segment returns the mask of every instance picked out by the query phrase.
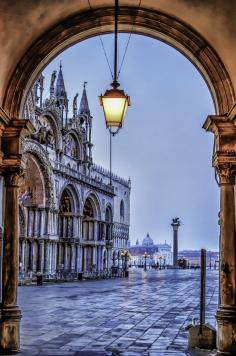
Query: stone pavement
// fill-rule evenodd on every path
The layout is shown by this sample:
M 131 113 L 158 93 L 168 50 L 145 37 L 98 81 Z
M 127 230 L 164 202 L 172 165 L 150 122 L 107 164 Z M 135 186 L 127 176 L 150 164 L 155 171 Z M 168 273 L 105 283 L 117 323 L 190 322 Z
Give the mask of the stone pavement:
M 199 270 L 175 270 L 147 271 L 132 269 L 128 279 L 114 279 L 94 281 L 82 281 L 78 282 L 38 286 L 27 286 L 19 288 L 19 303 L 22 309 L 23 316 L 21 326 L 21 333 L 22 355 L 32 356 L 37 355 L 69 356 L 76 355 L 123 355 L 127 356 L 138 355 L 162 356 L 167 355 L 211 355 L 215 353 L 205 352 L 187 352 L 187 332 L 184 328 L 191 323 L 194 317 L 198 318 L 199 300 L 199 284 L 200 274 Z M 216 311 L 218 299 L 218 271 L 212 270 L 207 272 L 207 306 L 206 319 L 211 325 L 216 326 L 214 315 Z

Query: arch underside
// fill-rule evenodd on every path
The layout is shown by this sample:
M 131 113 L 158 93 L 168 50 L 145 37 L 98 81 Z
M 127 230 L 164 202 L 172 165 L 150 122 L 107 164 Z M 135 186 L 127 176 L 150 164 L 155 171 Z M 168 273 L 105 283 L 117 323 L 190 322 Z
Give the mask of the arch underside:
M 169 15 L 163 13 L 142 8 L 130 7 L 121 7 L 119 15 L 119 32 L 131 32 L 148 36 L 163 41 L 172 46 L 185 55 L 197 68 L 201 73 L 207 84 L 211 93 L 215 106 L 216 114 L 226 114 L 231 110 L 235 102 L 235 93 L 229 75 L 220 58 L 207 41 L 199 34 L 189 26 L 183 22 Z M 102 34 L 113 32 L 114 22 L 114 8 L 102 8 L 74 15 L 57 25 L 37 40 L 20 61 L 9 83 L 4 100 L 4 109 L 10 116 L 15 118 L 22 117 L 23 107 L 27 94 L 38 75 L 49 62 L 61 52 L 74 44 L 91 37 Z

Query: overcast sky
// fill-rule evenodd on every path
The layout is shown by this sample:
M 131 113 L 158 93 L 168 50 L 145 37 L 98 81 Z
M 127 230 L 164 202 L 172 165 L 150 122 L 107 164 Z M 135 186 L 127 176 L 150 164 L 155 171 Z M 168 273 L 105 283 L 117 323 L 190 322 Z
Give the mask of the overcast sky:
M 214 173 L 211 163 L 213 136 L 201 128 L 208 114 L 214 114 L 213 102 L 208 88 L 199 72 L 184 56 L 168 45 L 147 37 L 132 35 L 120 77 L 121 86 L 131 97 L 132 105 L 128 111 L 123 128 L 113 140 L 113 171 L 126 179 L 130 176 L 132 181 L 131 200 L 131 223 L 130 232 L 131 242 L 135 242 L 137 238 L 141 241 L 148 231 L 155 242 L 172 242 L 172 229 L 170 225 L 172 217 L 179 217 L 183 223 L 179 230 L 179 249 L 198 249 L 204 247 L 211 250 L 218 250 L 219 228 L 217 224 L 219 207 L 219 190 L 214 179 Z M 65 82 L 71 108 L 74 94 L 78 92 L 81 98 L 83 80 L 88 82 L 87 91 L 93 122 L 93 161 L 109 169 L 109 136 L 105 126 L 103 114 L 97 97 L 106 90 L 111 82 L 111 77 L 100 42 L 99 37 L 94 37 L 68 49 L 50 63 L 44 72 L 46 78 L 45 93 L 49 90 L 50 77 L 53 70 L 58 70 L 61 59 Z M 112 65 L 113 47 L 113 35 L 102 36 Z M 122 33 L 119 38 L 120 59 L 122 57 L 128 36 Z

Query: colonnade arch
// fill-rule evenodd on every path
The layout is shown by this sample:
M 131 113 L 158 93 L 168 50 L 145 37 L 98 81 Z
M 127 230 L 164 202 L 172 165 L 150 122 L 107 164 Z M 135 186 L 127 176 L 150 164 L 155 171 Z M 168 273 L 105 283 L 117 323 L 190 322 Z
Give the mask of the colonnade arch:
M 24 143 L 24 173 L 20 181 L 18 201 L 19 205 L 19 224 L 20 228 L 19 241 L 19 272 L 22 278 L 26 275 L 32 276 L 39 272 L 42 273 L 48 270 L 47 256 L 49 252 L 47 238 L 50 231 L 49 225 L 50 217 L 49 215 L 53 213 L 54 201 L 53 186 L 50 175 L 50 166 L 47 164 L 45 156 L 46 154 L 38 144 L 28 139 Z
M 121 7 L 119 18 L 119 30 L 123 32 L 132 31 L 136 33 L 159 39 L 173 46 L 189 58 L 202 74 L 207 83 L 212 95 L 215 105 L 215 109 L 218 116 L 210 116 L 203 127 L 214 133 L 218 143 L 213 163 L 219 174 L 221 186 L 221 252 L 222 256 L 221 267 L 220 307 L 217 314 L 219 329 L 219 351 L 225 354 L 233 354 L 236 349 L 236 311 L 235 293 L 236 255 L 231 251 L 235 250 L 235 204 L 234 191 L 236 164 L 236 158 L 235 144 L 236 132 L 234 123 L 235 113 L 235 92 L 228 73 L 221 59 L 209 43 L 196 31 L 182 21 L 165 13 L 143 8 L 131 7 Z M 32 128 L 23 120 L 15 120 L 22 117 L 24 103 L 29 89 L 40 72 L 56 55 L 66 48 L 89 37 L 113 31 L 113 8 L 98 8 L 98 9 L 76 14 L 55 26 L 36 40 L 17 64 L 8 83 L 4 98 L 2 115 L 4 124 L 2 149 L 4 157 L 9 158 L 22 154 L 20 142 Z M 3 163 L 6 191 L 5 216 L 5 226 L 4 235 L 5 243 L 3 259 L 3 291 L 2 314 L 4 318 L 2 322 L 2 329 L 5 333 L 0 334 L 0 342 L 2 349 L 19 350 L 19 329 L 20 311 L 17 307 L 16 294 L 17 287 L 18 259 L 17 247 L 18 239 L 18 206 L 17 193 L 20 167 L 21 161 L 5 161 Z M 15 319 L 11 323 L 11 336 L 7 331 L 8 324 L 13 310 Z M 14 137 L 9 135 L 10 131 L 14 132 Z
M 217 113 L 222 114 L 229 112 L 232 108 L 235 102 L 235 93 L 228 73 L 222 61 L 210 44 L 198 33 L 192 28 L 180 20 L 162 12 L 153 11 L 147 8 L 129 7 L 120 6 L 119 15 L 119 31 L 124 32 L 131 32 L 152 37 L 161 40 L 174 47 L 186 56 L 198 69 L 206 81 L 211 92 Z M 62 51 L 72 45 L 90 37 L 107 33 L 113 32 L 113 21 L 114 9 L 104 7 L 74 15 L 52 28 L 39 39 L 35 43 L 21 59 L 7 87 L 3 108 L 10 117 L 22 117 L 23 107 L 27 93 L 38 75 L 48 63 Z

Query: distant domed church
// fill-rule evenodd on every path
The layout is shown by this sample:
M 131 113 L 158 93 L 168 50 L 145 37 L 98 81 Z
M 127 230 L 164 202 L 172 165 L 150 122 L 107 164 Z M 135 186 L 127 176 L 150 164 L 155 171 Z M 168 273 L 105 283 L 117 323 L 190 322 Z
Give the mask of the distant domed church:
M 143 240 L 142 245 L 143 246 L 153 246 L 154 244 L 153 240 L 150 236 L 148 232 L 146 236 Z
M 149 233 L 147 233 L 147 235 L 143 238 L 142 243 L 143 244 L 139 244 L 139 240 L 137 238 L 136 243 L 136 244 L 130 247 L 130 251 L 132 264 L 143 264 L 144 254 L 145 253 L 147 253 L 149 257 L 148 257 L 150 265 L 151 264 L 155 264 L 160 258 L 164 260 L 166 265 L 172 265 L 173 262 L 172 259 L 171 245 L 167 244 L 168 243 L 155 244 Z

